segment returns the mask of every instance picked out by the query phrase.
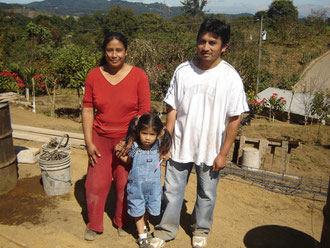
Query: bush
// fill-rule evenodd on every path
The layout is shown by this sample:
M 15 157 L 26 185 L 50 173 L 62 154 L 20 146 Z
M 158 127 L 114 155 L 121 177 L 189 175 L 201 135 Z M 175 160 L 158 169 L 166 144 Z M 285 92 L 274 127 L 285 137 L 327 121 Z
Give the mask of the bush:
M 17 73 L 10 73 L 9 71 L 5 70 L 3 70 L 0 74 L 0 93 L 7 92 L 12 92 L 23 93 L 24 91 L 25 85 L 20 77 L 18 77 Z

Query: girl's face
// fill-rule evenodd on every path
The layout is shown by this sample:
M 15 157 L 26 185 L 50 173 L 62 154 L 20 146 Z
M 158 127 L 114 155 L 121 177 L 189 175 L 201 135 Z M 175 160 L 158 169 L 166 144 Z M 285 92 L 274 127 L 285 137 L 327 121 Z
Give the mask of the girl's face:
M 126 54 L 126 50 L 123 43 L 120 41 L 116 39 L 112 39 L 107 45 L 105 51 L 105 57 L 107 62 L 110 67 L 115 68 L 121 68 L 125 62 Z
M 157 138 L 157 132 L 151 128 L 146 128 L 148 129 L 141 129 L 139 134 L 140 138 L 140 142 L 143 149 L 148 149 L 153 145 Z

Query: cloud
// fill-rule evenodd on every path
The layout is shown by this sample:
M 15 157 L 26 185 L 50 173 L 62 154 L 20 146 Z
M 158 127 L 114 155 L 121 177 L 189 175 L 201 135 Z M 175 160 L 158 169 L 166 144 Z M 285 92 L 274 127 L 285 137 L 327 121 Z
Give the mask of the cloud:
M 317 11 L 321 10 L 325 10 L 327 12 L 327 16 L 329 16 L 330 12 L 330 4 L 321 6 L 323 5 L 307 4 L 303 4 L 305 5 L 298 5 L 297 8 L 298 8 L 299 16 L 303 16 L 304 17 L 310 15 L 312 10 Z
M 270 4 L 268 3 L 253 3 L 252 1 L 246 2 L 236 2 L 238 3 L 227 1 L 223 1 L 219 2 L 218 0 L 209 1 L 205 8 L 205 10 L 207 10 L 211 13 L 237 14 L 244 13 L 249 13 L 254 14 L 259 11 L 264 10 L 268 10 Z M 325 9 L 327 12 L 327 16 L 329 16 L 330 10 L 330 4 L 323 5 L 317 4 L 302 4 L 300 5 L 296 5 L 299 13 L 300 18 L 301 17 L 305 17 L 311 14 L 311 10 L 318 10 Z

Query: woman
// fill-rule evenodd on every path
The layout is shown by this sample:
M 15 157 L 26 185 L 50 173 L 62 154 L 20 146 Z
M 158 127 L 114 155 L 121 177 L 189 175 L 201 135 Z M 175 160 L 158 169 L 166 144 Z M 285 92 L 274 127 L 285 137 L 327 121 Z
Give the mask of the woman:
M 100 66 L 90 71 L 86 79 L 85 91 L 82 114 L 83 130 L 89 159 L 89 166 L 85 185 L 88 214 L 88 222 L 85 233 L 85 239 L 90 241 L 95 239 L 97 233 L 103 233 L 103 217 L 106 200 L 111 186 L 112 180 L 115 184 L 116 194 L 116 207 L 113 219 L 114 224 L 118 227 L 118 234 L 121 236 L 125 234 L 125 230 L 128 226 L 128 220 L 127 205 L 125 191 L 129 169 L 119 158 L 115 156 L 115 147 L 117 143 L 125 137 L 130 120 L 134 117 L 150 112 L 150 94 L 147 76 L 143 70 L 131 65 L 127 64 L 125 60 L 127 53 L 127 45 L 126 38 L 120 33 L 114 32 L 106 35 L 103 44 L 103 55 Z

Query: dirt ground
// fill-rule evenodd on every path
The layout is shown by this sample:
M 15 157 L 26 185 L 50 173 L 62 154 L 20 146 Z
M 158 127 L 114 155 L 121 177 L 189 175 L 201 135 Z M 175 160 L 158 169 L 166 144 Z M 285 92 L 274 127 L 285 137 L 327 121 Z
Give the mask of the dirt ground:
M 83 234 L 86 222 L 86 205 L 84 193 L 84 182 L 87 170 L 87 156 L 84 150 L 71 148 L 71 166 L 72 186 L 69 193 L 59 196 L 49 196 L 45 194 L 41 182 L 41 171 L 38 163 L 32 164 L 18 164 L 19 178 L 17 186 L 10 192 L 0 196 L 0 248 L 6 248 L 27 247 L 32 248 L 50 248 L 129 247 L 138 247 L 135 240 L 134 226 L 132 225 L 132 234 L 126 237 L 119 237 L 111 220 L 113 213 L 113 192 L 111 190 L 104 215 L 104 233 L 92 242 L 88 242 L 83 239 Z M 213 229 L 209 236 L 208 247 L 237 248 L 295 248 L 316 247 L 321 237 L 323 218 L 322 210 L 325 203 L 272 192 L 249 184 L 230 180 L 225 177 L 220 180 L 217 201 L 214 213 L 214 220 Z M 243 127 L 242 133 L 249 137 L 280 138 L 285 135 L 300 142 L 298 148 L 292 150 L 288 172 L 292 174 L 307 177 L 328 179 L 330 170 L 329 159 L 329 127 L 322 125 L 319 145 L 315 144 L 318 129 L 316 125 L 307 127 L 279 122 L 269 122 L 262 118 L 257 118 L 248 126 Z M 10 105 L 12 123 L 23 125 L 40 127 L 73 132 L 81 132 L 81 123 L 69 119 L 55 118 L 48 117 L 43 114 L 34 114 L 29 110 Z M 188 184 L 181 216 L 181 224 L 179 233 L 176 239 L 167 243 L 165 247 L 191 247 L 191 233 L 189 227 L 189 221 L 196 196 L 196 176 L 192 174 Z M 14 146 L 20 146 L 41 148 L 41 143 L 14 139 Z M 159 222 L 159 218 L 152 218 L 150 228 Z M 280 162 L 276 161 L 272 169 L 276 169 Z M 266 158 L 265 167 L 269 166 Z M 275 159 L 280 160 L 278 154 Z

